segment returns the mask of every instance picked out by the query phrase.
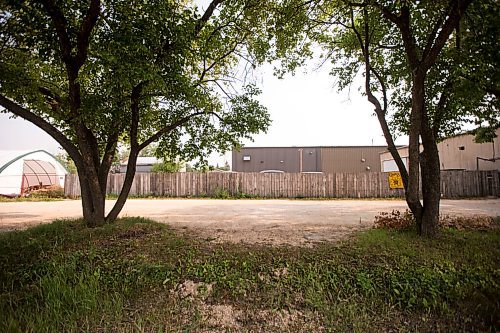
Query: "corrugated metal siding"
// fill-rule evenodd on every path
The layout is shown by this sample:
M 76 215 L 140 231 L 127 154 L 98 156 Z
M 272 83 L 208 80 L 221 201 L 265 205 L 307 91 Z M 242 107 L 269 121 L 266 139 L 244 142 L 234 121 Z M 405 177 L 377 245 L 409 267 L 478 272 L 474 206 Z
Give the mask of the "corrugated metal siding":
M 380 153 L 387 148 L 384 146 L 354 146 L 350 147 L 327 147 L 321 148 L 322 163 L 322 171 L 326 173 L 347 172 L 380 172 L 381 170 Z
M 474 135 L 460 135 L 446 139 L 438 144 L 441 168 L 443 170 L 450 169 L 477 170 L 477 164 L 476 157 L 490 159 L 494 157 L 500 157 L 500 141 L 498 137 L 500 136 L 500 128 L 496 130 L 497 138 L 494 139 L 494 143 L 474 143 Z M 479 170 L 500 170 L 500 160 L 493 162 L 479 160 Z M 463 151 L 458 148 L 463 146 Z
M 317 147 L 249 147 L 243 148 L 238 152 L 233 150 L 232 155 L 232 170 L 240 172 L 259 172 L 265 170 L 280 170 L 286 172 L 300 172 L 300 160 L 302 156 L 302 172 L 316 172 L 320 171 L 321 163 L 321 149 Z M 250 161 L 244 161 L 244 156 L 250 156 Z
M 496 130 L 497 139 L 496 137 L 493 143 L 474 143 L 474 135 L 464 134 L 448 138 L 437 144 L 438 148 L 440 161 L 440 166 L 441 170 L 467 170 L 472 171 L 477 170 L 477 157 L 488 159 L 496 158 L 500 157 L 500 128 Z M 479 170 L 500 170 L 500 160 L 490 161 L 479 160 Z M 389 152 L 380 153 L 380 158 L 381 164 L 385 160 L 394 160 Z M 408 157 L 408 147 L 398 148 L 401 157 Z M 421 152 L 423 148 L 421 145 Z
M 389 151 L 385 151 L 381 153 L 380 154 L 380 164 L 381 170 L 382 172 L 395 171 L 397 170 L 397 167 L 395 163 L 394 159 Z M 407 147 L 398 147 L 397 150 L 399 154 L 408 169 L 408 164 L 409 148 Z M 384 169 L 384 162 L 387 162 L 385 161 L 390 162 L 389 166 L 391 163 L 393 168 L 394 166 L 394 170 L 389 169 L 389 170 Z

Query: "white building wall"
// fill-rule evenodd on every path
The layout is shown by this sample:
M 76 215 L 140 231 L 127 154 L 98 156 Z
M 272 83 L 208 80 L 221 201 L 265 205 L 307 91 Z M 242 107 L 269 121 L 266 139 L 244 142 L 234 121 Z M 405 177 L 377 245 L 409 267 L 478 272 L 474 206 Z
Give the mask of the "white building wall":
M 24 160 L 20 159 L 22 160 L 18 160 L 9 166 L 0 173 L 0 194 L 11 196 L 12 195 L 18 195 L 21 193 L 22 179 L 23 166 Z

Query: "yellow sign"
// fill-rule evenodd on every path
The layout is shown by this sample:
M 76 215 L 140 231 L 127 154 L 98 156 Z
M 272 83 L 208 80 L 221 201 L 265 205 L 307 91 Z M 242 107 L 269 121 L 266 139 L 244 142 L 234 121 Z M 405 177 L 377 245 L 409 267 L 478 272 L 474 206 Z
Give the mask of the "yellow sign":
M 403 182 L 401 176 L 399 172 L 389 172 L 388 179 L 389 183 L 389 187 L 392 189 L 403 189 L 404 187 Z

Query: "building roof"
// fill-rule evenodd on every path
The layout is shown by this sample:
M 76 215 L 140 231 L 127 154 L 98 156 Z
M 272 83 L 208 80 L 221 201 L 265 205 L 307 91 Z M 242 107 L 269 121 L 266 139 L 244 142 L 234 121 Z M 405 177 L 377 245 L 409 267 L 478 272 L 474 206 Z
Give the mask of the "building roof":
M 136 165 L 152 165 L 160 162 L 160 160 L 158 158 L 154 157 L 145 157 L 141 156 L 137 158 Z M 128 164 L 128 160 L 126 160 L 121 163 L 122 166 L 126 166 Z
M 387 148 L 387 145 L 348 145 L 346 146 L 272 146 L 252 147 L 244 146 L 240 148 L 243 149 L 252 149 L 273 148 L 279 148 L 277 149 L 284 148 L 299 148 L 297 149 L 304 148 Z
M 18 160 L 30 155 L 34 153 L 44 153 L 50 156 L 56 160 L 55 156 L 44 150 L 33 150 L 35 151 L 27 150 L 2 150 L 4 151 L 0 151 L 0 173 L 4 170 L 10 165 Z
M 366 149 L 374 148 L 376 149 L 380 149 L 379 153 L 381 154 L 388 151 L 387 145 L 358 145 L 360 146 L 353 145 L 348 146 L 275 146 L 253 147 L 241 147 L 240 153 L 242 149 L 306 149 L 310 148 L 329 149 L 351 149 L 355 148 Z M 408 146 L 400 145 L 395 145 L 398 150 Z M 233 148 L 233 152 L 236 150 Z

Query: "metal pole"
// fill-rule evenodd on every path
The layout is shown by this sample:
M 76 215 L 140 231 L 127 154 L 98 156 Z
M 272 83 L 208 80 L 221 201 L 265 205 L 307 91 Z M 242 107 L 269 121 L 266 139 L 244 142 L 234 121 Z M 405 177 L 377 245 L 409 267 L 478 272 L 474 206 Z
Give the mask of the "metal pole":
M 299 150 L 298 148 L 299 154 L 299 159 L 300 157 L 299 164 L 299 169 L 300 171 L 298 172 L 302 173 L 303 169 L 303 150 L 301 147 Z

